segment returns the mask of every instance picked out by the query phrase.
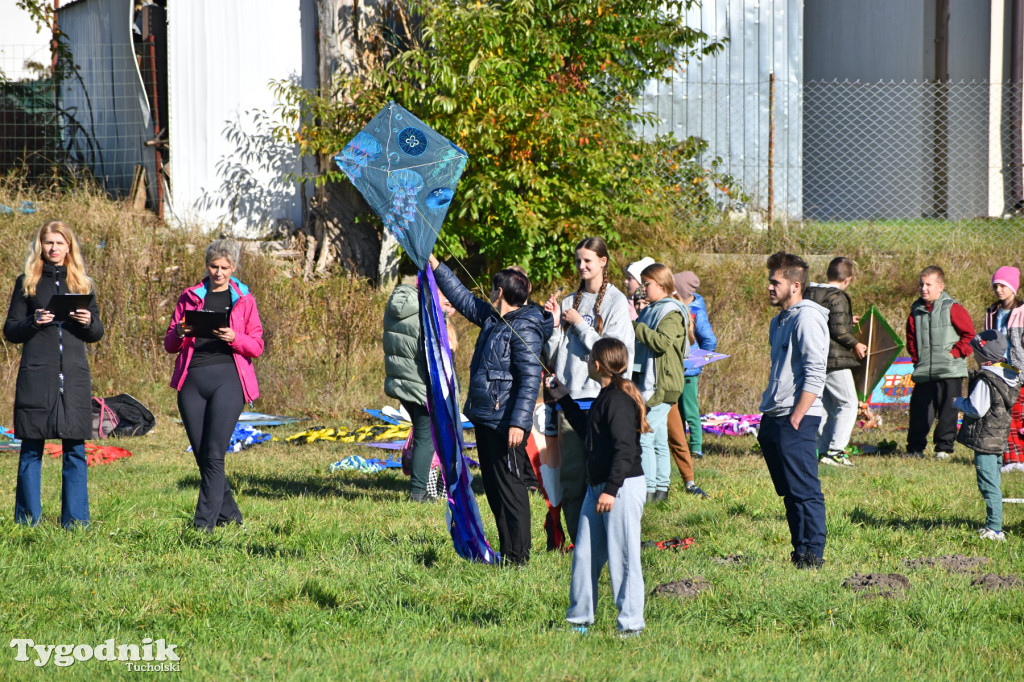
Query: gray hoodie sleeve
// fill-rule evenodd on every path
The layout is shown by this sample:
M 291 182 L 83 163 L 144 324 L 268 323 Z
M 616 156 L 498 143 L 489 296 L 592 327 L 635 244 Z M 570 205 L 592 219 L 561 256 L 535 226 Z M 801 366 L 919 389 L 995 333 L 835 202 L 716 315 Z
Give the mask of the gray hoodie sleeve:
M 829 336 L 827 324 L 823 316 L 812 310 L 801 310 L 797 319 L 793 339 L 799 353 L 802 366 L 801 376 L 795 377 L 794 387 L 796 391 L 806 391 L 819 396 L 823 393 L 826 375 L 827 356 L 829 345 Z
M 991 390 L 985 381 L 978 380 L 975 385 L 968 398 L 964 398 L 959 396 L 955 397 L 953 403 L 955 408 L 963 412 L 966 417 L 979 419 L 987 413 L 991 405 Z

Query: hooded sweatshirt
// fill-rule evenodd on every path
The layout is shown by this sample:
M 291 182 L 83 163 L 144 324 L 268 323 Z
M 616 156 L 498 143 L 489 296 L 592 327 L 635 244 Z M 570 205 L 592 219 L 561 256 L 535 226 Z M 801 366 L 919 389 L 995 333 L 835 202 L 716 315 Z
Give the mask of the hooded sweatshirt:
M 786 310 L 782 310 L 770 323 L 769 336 L 771 351 L 771 369 L 768 387 L 763 394 L 760 409 L 765 415 L 775 417 L 787 415 L 792 412 L 801 392 L 805 391 L 815 394 L 816 398 L 806 414 L 810 416 L 821 416 L 823 411 L 820 397 L 823 391 L 826 377 L 826 366 L 829 344 L 828 321 L 828 309 L 807 299 L 803 299 Z
M 596 318 L 594 310 L 598 295 L 584 292 L 577 310 L 584 319 L 566 331 L 560 325 L 556 326 L 545 347 L 545 353 L 556 377 L 568 388 L 571 397 L 575 400 L 596 398 L 601 389 L 601 384 L 589 377 L 586 358 L 596 341 L 604 337 L 616 338 L 624 343 L 628 351 L 628 368 L 633 366 L 635 335 L 629 315 L 630 304 L 625 295 L 612 284 L 608 284 L 599 311 L 604 323 L 602 334 L 595 330 Z M 572 308 L 577 292 L 563 299 L 561 306 L 562 313 Z

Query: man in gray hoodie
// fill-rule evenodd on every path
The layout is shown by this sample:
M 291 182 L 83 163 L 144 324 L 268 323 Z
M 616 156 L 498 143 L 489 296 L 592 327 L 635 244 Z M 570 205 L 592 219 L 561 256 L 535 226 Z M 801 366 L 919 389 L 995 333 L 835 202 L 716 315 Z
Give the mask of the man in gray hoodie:
M 821 395 L 825 386 L 827 357 L 829 345 L 828 309 L 803 297 L 808 281 L 808 266 L 804 260 L 792 254 L 777 252 L 766 261 L 769 274 L 768 294 L 771 304 L 782 310 L 770 323 L 771 369 L 769 383 L 761 402 L 762 417 L 758 437 L 760 447 L 777 493 L 784 500 L 793 548 L 791 560 L 799 568 L 817 568 L 822 565 L 826 537 L 825 506 L 819 478 L 816 451 L 817 432 L 822 415 Z

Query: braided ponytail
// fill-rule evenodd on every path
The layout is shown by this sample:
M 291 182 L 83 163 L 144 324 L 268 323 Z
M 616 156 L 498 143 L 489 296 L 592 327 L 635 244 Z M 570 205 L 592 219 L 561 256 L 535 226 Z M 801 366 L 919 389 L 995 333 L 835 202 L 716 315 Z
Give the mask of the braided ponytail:
M 572 309 L 578 311 L 584 291 L 584 281 L 581 279 L 579 286 L 575 293 Z M 565 320 L 563 315 L 562 325 L 563 331 L 568 331 L 570 327 L 569 323 Z
M 606 263 L 603 273 L 603 278 L 602 282 L 595 305 L 595 329 L 599 335 L 603 332 L 604 325 L 604 321 L 599 311 L 608 286 L 607 275 L 607 265 Z

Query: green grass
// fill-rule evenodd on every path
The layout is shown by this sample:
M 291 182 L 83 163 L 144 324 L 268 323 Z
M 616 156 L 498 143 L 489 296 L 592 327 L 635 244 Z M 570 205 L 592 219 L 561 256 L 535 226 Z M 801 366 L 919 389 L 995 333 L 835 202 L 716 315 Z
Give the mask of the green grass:
M 368 454 L 362 446 L 265 444 L 228 457 L 228 470 L 249 530 L 222 529 L 209 538 L 189 529 L 199 478 L 180 427 L 165 419 L 147 437 L 122 441 L 135 456 L 90 470 L 92 527 L 71 533 L 59 529 L 59 463 L 44 461 L 42 525 L 32 529 L 16 526 L 8 514 L 0 524 L 0 617 L 6 634 L 43 643 L 140 643 L 145 636 L 177 644 L 184 679 L 696 679 L 703 678 L 964 679 L 1021 678 L 1024 592 L 985 593 L 969 586 L 970 577 L 933 569 L 905 569 L 903 559 L 956 553 L 992 557 L 991 572 L 1023 574 L 1024 508 L 1007 505 L 1005 519 L 1011 540 L 1001 546 L 973 539 L 985 513 L 965 450 L 948 463 L 862 455 L 853 470 L 822 469 L 830 538 L 823 570 L 795 571 L 788 563 L 788 534 L 782 507 L 750 438 L 707 438 L 708 457 L 697 462 L 697 480 L 713 497 L 706 501 L 683 494 L 677 477 L 668 503 L 646 508 L 643 538 L 694 537 L 697 543 L 685 552 L 645 550 L 643 559 L 646 587 L 703 574 L 714 589 L 691 601 L 649 596 L 646 607 L 647 630 L 641 637 L 623 642 L 613 637 L 615 613 L 605 573 L 595 627 L 585 638 L 563 631 L 571 557 L 544 551 L 541 501 L 533 498 L 534 554 L 528 568 L 507 569 L 471 564 L 453 554 L 441 506 L 405 503 L 407 480 L 399 474 L 327 473 L 327 465 L 345 454 Z M 864 600 L 840 586 L 854 572 L 904 572 L 913 584 L 905 600 Z M 121 664 L 92 660 L 63 671 L 74 679 L 132 676 Z M 8 653 L 0 656 L 0 678 L 28 678 L 36 668 Z M 0 461 L 7 510 L 12 506 L 17 455 L 6 452 Z M 1004 493 L 1024 498 L 1024 473 L 1004 476 Z M 749 564 L 729 567 L 715 564 L 711 558 L 738 553 L 751 557 Z M 492 517 L 479 496 L 488 537 L 497 542 Z M 857 432 L 856 443 L 902 435 Z

